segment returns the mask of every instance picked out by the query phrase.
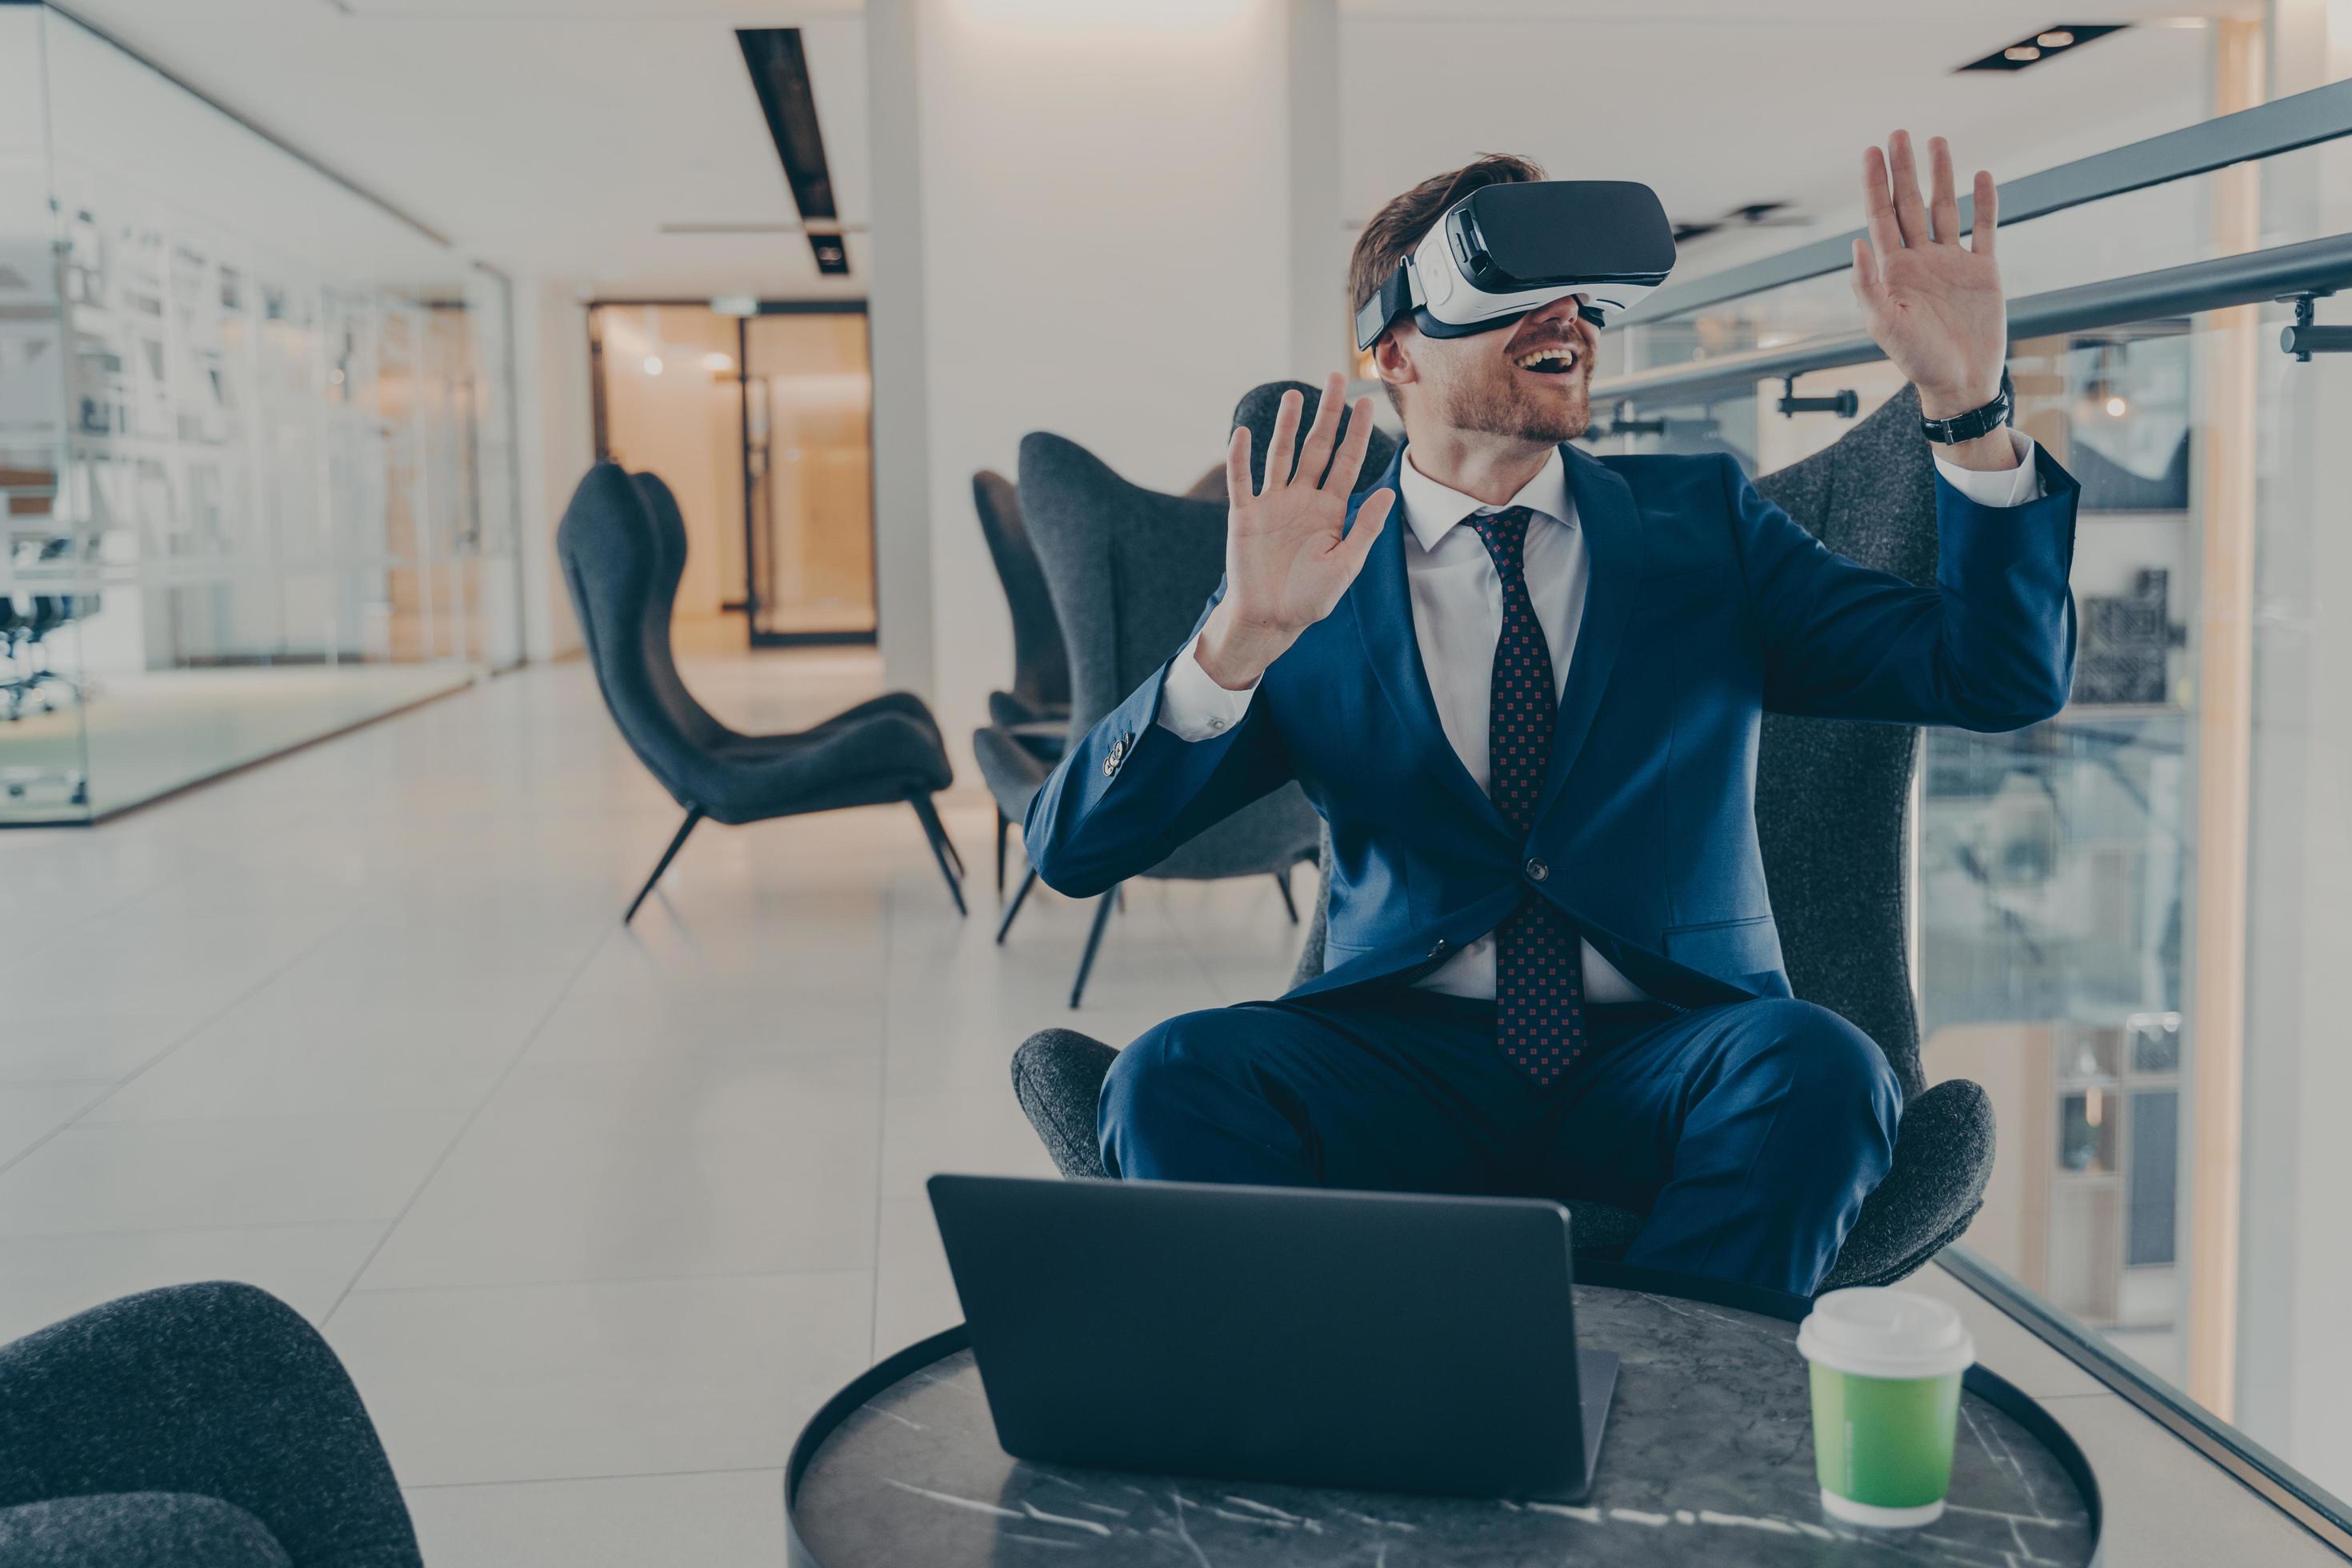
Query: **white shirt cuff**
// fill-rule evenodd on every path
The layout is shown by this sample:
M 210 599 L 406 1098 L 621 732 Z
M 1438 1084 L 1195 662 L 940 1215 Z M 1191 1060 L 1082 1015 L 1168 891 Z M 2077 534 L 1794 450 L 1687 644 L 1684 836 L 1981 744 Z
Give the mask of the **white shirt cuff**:
M 1990 508 L 2012 508 L 2041 498 L 2042 491 L 2036 458 L 2036 443 L 2012 426 L 2006 430 L 2019 458 L 2018 467 L 2005 470 L 1977 470 L 1964 468 L 1937 454 L 1935 460 L 1937 470 L 1959 493 L 1976 504 Z
M 1197 638 L 1172 663 L 1164 679 L 1157 725 L 1189 742 L 1210 739 L 1227 732 L 1246 715 L 1258 684 L 1255 682 L 1245 690 L 1231 690 L 1220 685 L 1201 668 L 1196 658 Z

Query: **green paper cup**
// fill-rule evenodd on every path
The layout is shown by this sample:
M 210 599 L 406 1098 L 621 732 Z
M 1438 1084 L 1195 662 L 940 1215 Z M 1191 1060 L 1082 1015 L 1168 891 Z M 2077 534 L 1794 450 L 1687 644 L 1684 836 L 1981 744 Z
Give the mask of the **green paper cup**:
M 1797 1346 L 1809 1361 L 1818 1477 L 1824 1510 L 1843 1521 L 1880 1528 L 1909 1528 L 1933 1522 L 1944 1512 L 1956 1436 L 1962 1374 L 1974 1359 L 1972 1342 L 1954 1309 L 1934 1299 L 1895 1289 L 1859 1288 L 1824 1293 L 1801 1326 Z

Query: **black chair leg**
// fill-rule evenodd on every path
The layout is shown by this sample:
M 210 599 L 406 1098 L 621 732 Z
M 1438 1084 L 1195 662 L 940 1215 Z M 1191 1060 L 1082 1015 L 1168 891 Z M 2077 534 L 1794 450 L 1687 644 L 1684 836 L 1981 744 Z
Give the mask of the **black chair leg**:
M 701 806 L 688 807 L 687 816 L 646 880 L 628 906 L 624 917 L 625 926 L 632 922 L 635 913 L 669 866 L 690 834 L 705 815 Z
M 1109 917 L 1119 901 L 1122 888 L 1113 888 L 1100 898 L 1070 997 L 1070 1008 L 1078 1008 Z
M 994 938 L 996 943 L 1002 945 L 1026 897 L 1038 879 L 1037 869 L 1033 866 L 1027 868 L 1002 918 Z
M 1009 821 L 1000 806 L 996 810 L 995 846 L 995 888 L 1001 900 L 1003 897 L 1005 882 L 1007 839 Z
M 1291 890 L 1289 870 L 1286 868 L 1273 873 L 1280 892 L 1290 923 L 1296 926 L 1298 922 L 1298 916 Z
M 953 847 L 938 816 L 934 804 L 928 795 L 910 796 L 910 802 L 921 823 L 960 917 L 968 914 L 960 884 L 961 863 L 960 857 L 950 865 Z

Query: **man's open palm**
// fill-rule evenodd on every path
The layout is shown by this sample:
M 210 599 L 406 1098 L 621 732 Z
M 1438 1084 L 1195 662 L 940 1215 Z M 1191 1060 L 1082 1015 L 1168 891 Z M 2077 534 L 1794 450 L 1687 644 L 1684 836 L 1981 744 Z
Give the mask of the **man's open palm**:
M 1868 238 L 1853 241 L 1852 284 L 1874 341 L 1920 392 L 1924 414 L 1947 418 L 1981 405 L 1997 395 L 2007 346 L 2005 302 L 1994 252 L 1997 216 L 1994 182 L 1983 170 L 1974 175 L 1973 237 L 1962 244 L 1951 157 L 1942 137 L 1929 140 L 1932 190 L 1923 195 L 1908 132 L 1897 131 L 1884 153 L 1874 146 L 1864 154 L 1864 180 Z
M 1283 647 L 1332 610 L 1365 562 L 1394 500 L 1394 492 L 1384 489 L 1366 498 L 1351 530 L 1347 527 L 1348 501 L 1368 449 L 1372 427 L 1370 399 L 1359 399 L 1349 415 L 1348 438 L 1335 449 L 1345 383 L 1337 373 L 1328 378 L 1314 421 L 1293 458 L 1304 401 L 1295 391 L 1282 396 L 1265 457 L 1264 487 L 1252 490 L 1251 440 L 1247 426 L 1236 428 L 1227 454 L 1227 482 L 1231 499 L 1226 554 L 1226 605 L 1238 627 L 1262 637 L 1278 638 Z

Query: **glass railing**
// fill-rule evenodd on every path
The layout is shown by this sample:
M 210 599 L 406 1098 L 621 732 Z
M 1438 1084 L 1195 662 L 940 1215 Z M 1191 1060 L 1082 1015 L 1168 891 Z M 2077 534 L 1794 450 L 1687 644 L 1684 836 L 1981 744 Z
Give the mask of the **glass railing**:
M 1927 1077 L 1972 1079 L 1992 1097 L 2000 1146 L 1984 1205 L 1954 1255 L 1956 1267 L 2340 1547 L 2351 1547 L 2352 1353 L 2336 1349 L 2352 1277 L 2351 1142 L 2336 1123 L 2352 1073 L 2341 1038 L 2337 975 L 2352 966 L 2352 353 L 2297 362 L 2279 346 L 2294 308 L 2267 295 L 2352 286 L 2352 145 L 2338 140 L 2029 222 L 2000 236 L 2005 271 L 2033 276 L 2045 295 L 2011 353 L 2020 426 L 2082 483 L 2073 584 L 2080 637 L 2072 702 L 2053 719 L 2009 734 L 1927 731 L 1916 785 L 1911 920 Z M 1900 377 L 1863 342 L 1843 275 L 1821 275 L 1631 329 L 1595 389 L 1599 452 L 1728 452 L 1759 477 L 1826 447 L 1853 425 L 1832 413 L 1779 414 L 1785 371 L 1801 396 L 1852 391 L 1861 417 L 1901 390 Z M 2211 226 L 2210 214 L 2260 189 L 2295 196 L 2294 223 Z M 2126 229 L 2193 207 L 2201 215 L 2184 236 L 2166 219 L 2146 248 L 2123 242 Z M 2168 271 L 2160 288 L 2114 263 L 2136 257 Z M 2321 300 L 2317 316 L 2352 321 L 2352 309 Z M 2165 306 L 2120 321 L 2135 299 Z

